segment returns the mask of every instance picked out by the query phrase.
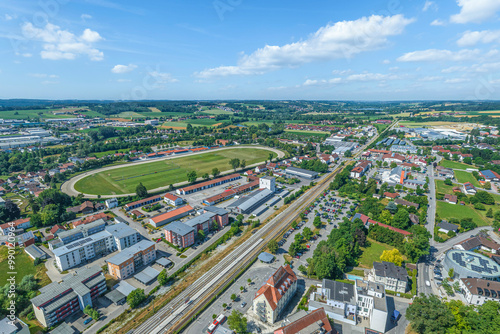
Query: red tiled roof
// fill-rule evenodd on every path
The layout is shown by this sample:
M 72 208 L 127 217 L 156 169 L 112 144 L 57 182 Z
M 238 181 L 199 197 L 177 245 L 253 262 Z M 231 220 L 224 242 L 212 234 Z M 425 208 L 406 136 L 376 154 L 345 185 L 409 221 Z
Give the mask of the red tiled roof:
M 16 227 L 22 224 L 30 221 L 30 218 L 22 218 L 6 223 L 5 223 L 1 225 L 0 226 L 1 229 L 5 229 L 11 227 L 11 226 Z
M 270 306 L 274 310 L 276 309 L 279 301 L 284 294 L 284 293 L 297 279 L 296 275 L 292 270 L 288 264 L 287 266 L 283 267 L 279 267 L 278 269 L 267 281 L 257 292 L 254 299 L 260 296 L 260 295 L 264 295 Z
M 155 223 L 157 223 L 177 216 L 193 210 L 193 209 L 190 205 L 186 205 L 181 207 L 165 213 L 156 216 L 151 218 L 151 220 Z
M 240 175 L 238 173 L 234 173 L 234 174 L 229 175 L 216 179 L 200 183 L 186 187 L 181 188 L 178 190 L 187 192 L 192 190 L 197 189 L 204 186 L 208 186 L 215 183 L 237 177 Z
M 161 196 L 157 195 L 156 196 L 152 196 L 141 200 L 132 202 L 125 205 L 127 207 L 135 206 L 135 205 L 144 203 L 151 200 L 158 198 L 161 198 Z
M 321 326 L 325 331 L 327 333 L 337 333 L 332 331 L 333 330 L 326 314 L 323 308 L 320 308 L 315 310 L 301 318 L 285 326 L 279 328 L 274 331 L 274 334 L 294 334 L 299 333 L 307 327 L 316 323 L 319 325 L 317 329 L 321 328 L 319 324 L 323 324 Z
M 108 220 L 110 219 L 110 216 L 109 216 L 103 212 L 97 214 L 90 216 L 89 216 L 81 220 L 71 223 L 73 226 L 74 227 L 84 224 L 86 224 L 90 223 L 99 219 L 103 219 Z
M 397 198 L 399 195 L 399 193 L 384 192 L 384 196 L 392 198 Z
M 172 201 L 175 201 L 181 197 L 179 197 L 170 193 L 166 193 L 164 196 L 164 198 L 168 199 Z

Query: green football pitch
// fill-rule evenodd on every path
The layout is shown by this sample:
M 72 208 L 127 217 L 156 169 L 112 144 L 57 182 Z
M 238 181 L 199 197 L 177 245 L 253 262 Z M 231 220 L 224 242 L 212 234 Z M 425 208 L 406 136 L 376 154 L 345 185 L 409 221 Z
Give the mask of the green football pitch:
M 246 166 L 268 160 L 269 154 L 273 153 L 273 158 L 276 157 L 276 153 L 263 149 L 246 147 L 223 150 L 195 155 L 181 157 L 167 160 L 155 161 L 145 164 L 133 165 L 115 169 L 103 171 L 89 176 L 78 181 L 75 185 L 75 190 L 86 194 L 103 195 L 114 195 L 134 193 L 137 185 L 141 183 L 149 190 L 185 181 L 187 180 L 187 173 L 194 170 L 200 178 L 205 173 L 211 174 L 213 167 L 218 168 L 221 172 L 232 169 L 228 162 L 233 158 L 237 158 L 241 160 L 246 160 Z

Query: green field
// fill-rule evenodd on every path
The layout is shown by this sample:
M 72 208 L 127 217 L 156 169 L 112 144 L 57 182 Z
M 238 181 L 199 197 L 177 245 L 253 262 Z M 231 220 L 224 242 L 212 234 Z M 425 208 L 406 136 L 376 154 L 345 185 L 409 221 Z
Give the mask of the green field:
M 455 170 L 454 173 L 455 173 L 455 177 L 459 183 L 463 183 L 468 182 L 472 183 L 476 188 L 482 188 L 481 184 L 480 184 L 474 176 L 470 173 L 465 171 L 459 170 Z
M 204 108 L 201 112 L 206 114 L 215 115 L 223 114 L 232 115 L 233 113 L 234 112 L 222 110 L 217 108 L 210 109 L 206 108 Z
M 324 131 L 316 131 L 298 130 L 290 130 L 286 129 L 285 132 L 294 134 L 298 134 L 315 135 L 330 135 L 330 132 Z
M 23 119 L 34 118 L 38 117 L 55 119 L 58 118 L 71 118 L 75 117 L 73 114 L 55 115 L 54 116 L 53 111 L 60 109 L 38 109 L 36 110 L 14 110 L 0 111 L 0 118 L 5 119 Z
M 373 268 L 373 262 L 380 261 L 380 257 L 384 250 L 392 250 L 394 247 L 381 243 L 371 239 L 369 239 L 370 245 L 368 248 L 360 247 L 363 252 L 361 256 L 358 261 L 360 267 L 369 268 Z
M 436 188 L 437 193 L 449 194 L 453 194 L 453 188 L 456 187 L 460 187 L 460 185 L 455 183 L 453 183 L 453 186 L 449 186 L 443 183 L 445 182 L 441 180 L 435 180 Z
M 467 205 L 452 204 L 441 201 L 437 201 L 437 213 L 440 219 L 448 220 L 451 218 L 456 218 L 460 220 L 463 218 L 471 218 L 479 226 L 485 226 L 491 224 L 488 218 L 486 218 L 482 213 L 480 213 L 471 206 Z M 486 206 L 487 210 L 489 206 Z
M 248 165 L 265 161 L 271 152 L 267 150 L 248 147 L 243 147 L 177 158 L 168 160 L 156 161 L 146 164 L 134 165 L 101 172 L 87 177 L 79 181 L 75 185 L 75 189 L 80 192 L 89 194 L 102 195 L 108 195 L 134 193 L 137 185 L 141 182 L 149 190 L 168 185 L 186 181 L 188 172 L 193 170 L 197 172 L 198 178 L 206 172 L 210 174 L 213 168 L 216 167 L 221 171 L 225 171 L 232 168 L 228 163 L 230 159 L 234 158 L 245 159 Z M 273 153 L 274 157 L 277 155 Z
M 35 278 L 37 278 L 40 285 L 44 286 L 52 282 L 46 274 L 46 269 L 43 263 L 35 267 L 32 259 L 21 249 L 16 249 L 15 258 L 15 270 L 10 270 L 8 265 L 7 256 L 8 250 L 6 246 L 0 246 L 0 281 L 2 285 L 6 283 L 6 279 L 11 275 L 6 274 L 9 272 L 16 272 L 16 282 L 20 282 L 24 276 L 29 275 L 35 275 Z
M 447 168 L 458 169 L 465 170 L 468 168 L 476 168 L 475 166 L 462 163 L 449 160 L 444 160 L 444 159 L 439 162 L 439 165 L 444 167 Z

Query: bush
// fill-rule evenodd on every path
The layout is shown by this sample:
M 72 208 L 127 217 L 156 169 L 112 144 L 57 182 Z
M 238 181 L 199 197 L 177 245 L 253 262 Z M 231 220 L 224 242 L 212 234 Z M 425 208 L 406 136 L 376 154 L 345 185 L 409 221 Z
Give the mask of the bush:
M 485 210 L 485 206 L 482 204 L 478 202 L 479 203 L 475 203 L 474 206 L 475 209 L 484 211 Z

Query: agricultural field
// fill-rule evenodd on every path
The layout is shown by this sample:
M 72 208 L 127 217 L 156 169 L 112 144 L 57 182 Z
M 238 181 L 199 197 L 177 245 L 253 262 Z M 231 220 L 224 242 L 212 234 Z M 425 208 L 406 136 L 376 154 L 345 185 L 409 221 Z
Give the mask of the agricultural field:
M 91 175 L 79 181 L 75 185 L 75 189 L 80 192 L 89 194 L 102 195 L 108 195 L 134 193 L 137 185 L 141 182 L 149 190 L 168 185 L 182 182 L 187 180 L 187 173 L 191 171 L 196 171 L 199 178 L 205 173 L 211 174 L 212 168 L 217 167 L 221 172 L 233 168 L 229 165 L 229 161 L 234 158 L 244 159 L 248 165 L 262 162 L 268 159 L 270 151 L 264 149 L 250 148 L 236 148 L 176 158 L 167 160 L 155 161 L 145 164 L 135 165 L 105 171 Z M 272 156 L 277 156 L 274 152 Z
M 287 133 L 296 134 L 301 135 L 299 134 L 312 135 L 330 135 L 330 132 L 324 131 L 317 131 L 299 130 L 290 130 L 286 129 L 285 132 Z
M 208 109 L 209 108 L 205 108 L 201 110 L 201 113 L 213 115 L 218 115 L 222 114 L 233 115 L 233 112 L 220 109 L 216 108 Z
M 482 188 L 481 184 L 478 181 L 471 173 L 465 171 L 455 170 L 454 173 L 455 173 L 455 177 L 459 183 L 464 183 L 469 182 L 473 184 L 476 188 Z
M 466 205 L 452 204 L 441 201 L 437 201 L 437 213 L 440 219 L 448 220 L 451 218 L 455 218 L 460 220 L 464 218 L 471 218 L 479 226 L 484 226 L 491 225 L 490 219 L 485 217 L 486 211 L 482 212 L 474 209 L 471 205 Z M 491 206 L 485 206 L 487 211 Z
M 41 117 L 46 119 L 48 118 L 52 119 L 67 118 L 72 118 L 76 116 L 70 114 L 58 115 L 54 115 L 52 111 L 59 111 L 62 109 L 37 109 L 35 110 L 12 110 L 0 111 L 0 118 L 5 119 L 24 119 Z
M 476 169 L 476 167 L 475 166 L 462 163 L 444 159 L 439 162 L 439 165 L 444 167 L 447 168 L 457 169 L 464 170 L 471 168 Z
M 426 127 L 445 126 L 454 126 L 460 123 L 452 122 L 441 121 L 421 122 L 401 121 L 399 124 L 409 128 L 422 127 Z

